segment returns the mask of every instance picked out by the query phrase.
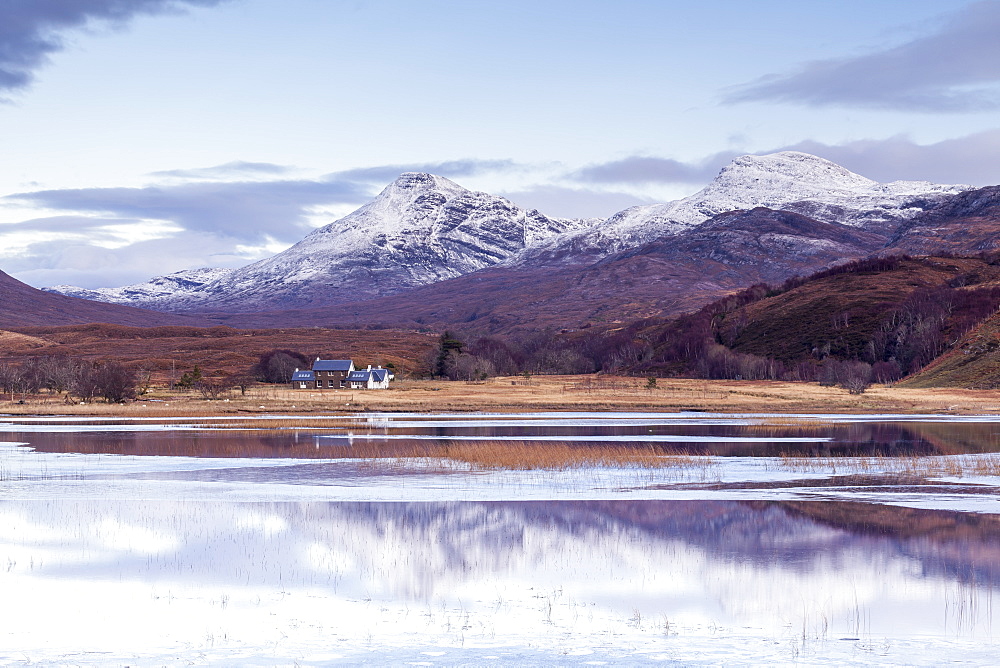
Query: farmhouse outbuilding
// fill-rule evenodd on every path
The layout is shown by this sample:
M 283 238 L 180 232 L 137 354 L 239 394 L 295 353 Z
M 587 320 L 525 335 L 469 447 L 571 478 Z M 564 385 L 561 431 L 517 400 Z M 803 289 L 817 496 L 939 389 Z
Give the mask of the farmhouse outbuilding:
M 341 389 L 345 388 L 356 389 L 387 389 L 391 380 L 396 376 L 389 370 L 379 367 L 374 368 L 370 365 L 364 370 L 356 370 L 352 360 L 325 360 L 317 358 L 313 364 L 311 370 L 302 370 L 296 369 L 291 378 L 291 389 Z
M 346 380 L 347 386 L 351 389 L 388 389 L 390 381 L 394 379 L 394 375 L 389 370 L 378 367 L 374 369 L 369 365 L 366 370 L 356 370 L 349 375 Z
M 316 389 L 316 381 L 314 373 L 310 370 L 306 370 L 304 371 L 296 369 L 292 376 L 291 383 L 293 389 Z

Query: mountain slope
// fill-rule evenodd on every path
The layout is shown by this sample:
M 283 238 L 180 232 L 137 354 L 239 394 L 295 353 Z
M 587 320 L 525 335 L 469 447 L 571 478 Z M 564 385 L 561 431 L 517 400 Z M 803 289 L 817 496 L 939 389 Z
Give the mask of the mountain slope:
M 860 263 L 861 271 L 834 271 L 810 279 L 802 285 L 776 296 L 749 305 L 727 318 L 720 330 L 721 339 L 735 351 L 777 359 L 787 363 L 795 363 L 829 354 L 842 359 L 859 358 L 877 362 L 884 347 L 895 345 L 899 339 L 890 340 L 897 329 L 885 329 L 887 320 L 911 333 L 922 325 L 928 328 L 942 313 L 923 313 L 923 301 L 954 300 L 947 307 L 951 317 L 956 317 L 959 306 L 954 294 L 947 295 L 951 283 L 970 284 L 972 276 L 978 278 L 977 288 L 993 287 L 1000 278 L 1000 268 L 973 258 L 908 258 L 891 262 L 892 268 L 865 269 L 865 260 Z M 904 315 L 889 317 L 905 303 L 908 307 Z M 928 296 L 926 300 L 911 298 L 921 290 Z M 905 318 L 914 319 L 910 327 L 897 324 Z M 870 341 L 877 341 L 873 351 L 868 350 Z M 900 361 L 907 353 L 896 351 Z
M 89 289 L 66 285 L 62 285 L 42 288 L 44 291 L 88 300 L 134 306 L 141 308 L 155 308 L 165 302 L 187 298 L 200 292 L 206 284 L 218 280 L 231 273 L 232 269 L 212 268 L 202 268 L 191 270 L 185 270 L 153 278 L 146 282 L 122 287 Z
M 972 254 L 1000 249 L 1000 186 L 991 186 L 965 192 L 942 201 L 906 223 L 901 227 L 887 245 L 886 251 L 916 254 L 946 253 L 963 254 Z
M 145 326 L 183 324 L 202 326 L 214 323 L 204 318 L 142 310 L 134 307 L 102 303 L 46 292 L 27 285 L 0 271 L 0 327 L 48 326 L 81 324 L 98 322 L 134 326 Z
M 877 372 L 890 379 L 919 371 L 956 342 L 965 333 L 995 313 L 1000 303 L 1000 266 L 979 258 L 931 257 L 894 257 L 860 260 L 786 283 L 778 289 L 758 286 L 724 298 L 671 321 L 632 325 L 636 338 L 651 344 L 653 348 L 645 359 L 633 367 L 634 373 L 693 374 L 699 377 L 759 379 L 778 378 L 813 380 L 821 369 L 836 371 L 831 362 L 858 360 L 881 367 Z

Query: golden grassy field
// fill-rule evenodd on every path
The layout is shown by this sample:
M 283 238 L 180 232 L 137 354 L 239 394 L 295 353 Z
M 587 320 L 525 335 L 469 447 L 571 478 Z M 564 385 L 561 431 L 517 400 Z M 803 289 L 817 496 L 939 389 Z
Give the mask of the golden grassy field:
M 295 390 L 279 386 L 253 386 L 244 397 L 236 390 L 217 400 L 208 400 L 194 392 L 176 392 L 156 387 L 135 402 L 120 405 L 67 403 L 65 397 L 45 394 L 28 397 L 22 405 L 8 395 L 0 396 L 0 410 L 4 413 L 155 416 L 274 413 L 319 413 L 369 411 L 406 412 L 477 411 L 517 412 L 522 411 L 688 411 L 774 413 L 1000 413 L 1000 391 L 945 388 L 913 388 L 874 386 L 862 395 L 850 395 L 846 390 L 809 383 L 769 381 L 711 381 L 688 379 L 658 379 L 656 388 L 647 388 L 645 378 L 586 375 L 570 376 L 501 377 L 485 382 L 406 380 L 395 383 L 392 389 L 371 391 L 321 391 Z

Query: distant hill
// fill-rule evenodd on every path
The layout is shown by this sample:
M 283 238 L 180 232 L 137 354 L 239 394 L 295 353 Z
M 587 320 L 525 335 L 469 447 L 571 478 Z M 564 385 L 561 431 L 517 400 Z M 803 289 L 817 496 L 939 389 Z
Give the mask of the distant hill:
M 93 301 L 46 292 L 27 285 L 0 271 L 0 328 L 35 326 L 69 325 L 100 322 L 136 326 L 170 325 L 175 324 L 200 325 L 212 324 L 204 317 L 149 311 L 133 307 Z

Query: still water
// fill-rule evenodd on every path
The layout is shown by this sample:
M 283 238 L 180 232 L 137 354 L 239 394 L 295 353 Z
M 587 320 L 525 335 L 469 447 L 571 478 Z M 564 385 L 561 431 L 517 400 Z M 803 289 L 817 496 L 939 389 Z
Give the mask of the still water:
M 719 456 L 908 456 L 1000 453 L 1000 422 L 989 416 L 746 415 L 613 413 L 536 413 L 532 414 L 366 414 L 347 416 L 271 416 L 269 420 L 257 420 L 250 430 L 237 418 L 103 420 L 0 417 L 0 441 L 29 443 L 35 450 L 47 452 L 212 457 L 273 457 L 320 458 L 361 456 L 369 458 L 374 443 L 389 457 L 418 451 L 421 445 L 459 441 L 520 441 L 569 443 L 582 446 L 607 443 L 652 446 L 664 452 Z M 363 445 L 363 453 L 352 453 L 352 446 Z
M 103 665 L 416 663 L 420 664 L 657 663 L 990 663 L 1000 650 L 993 614 L 1000 578 L 1000 515 L 859 502 L 847 489 L 837 500 L 779 499 L 752 488 L 742 500 L 725 500 L 697 490 L 692 498 L 628 498 L 612 472 L 585 473 L 582 493 L 558 486 L 555 473 L 507 474 L 491 501 L 469 501 L 495 478 L 472 473 L 455 487 L 452 474 L 423 470 L 419 489 L 405 473 L 358 463 L 349 450 L 375 439 L 391 451 L 422 439 L 556 437 L 586 447 L 586 436 L 668 444 L 735 460 L 748 452 L 819 448 L 822 453 L 892 449 L 931 456 L 994 451 L 997 428 L 991 421 L 810 419 L 791 424 L 738 416 L 587 415 L 579 416 L 353 416 L 321 427 L 244 430 L 180 422 L 129 429 L 127 424 L 59 424 L 13 420 L 3 427 L 0 472 L 0 664 L 61 663 Z M 541 485 L 543 500 L 522 501 L 529 485 Z M 382 489 L 398 491 L 396 502 L 376 501 Z

